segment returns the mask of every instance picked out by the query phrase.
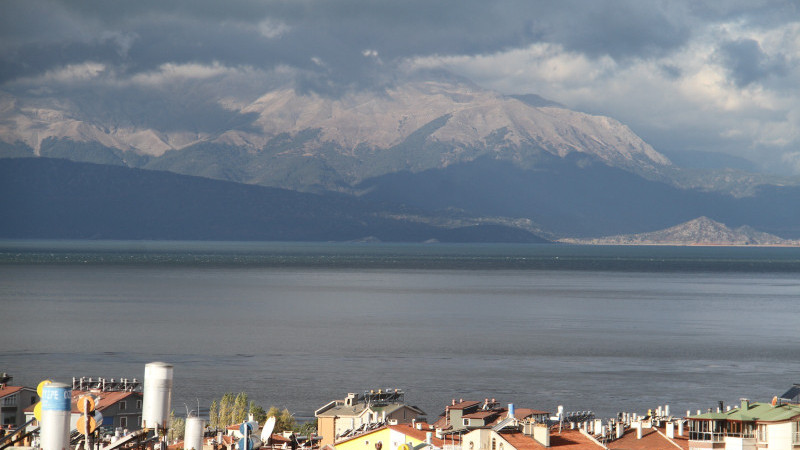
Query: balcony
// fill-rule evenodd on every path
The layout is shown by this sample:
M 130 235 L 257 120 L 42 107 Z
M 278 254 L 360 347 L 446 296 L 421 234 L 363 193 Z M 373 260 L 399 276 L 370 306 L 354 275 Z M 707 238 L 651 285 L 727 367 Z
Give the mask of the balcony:
M 722 442 L 724 442 L 725 437 L 725 433 L 719 432 L 707 432 L 691 431 L 689 434 L 689 440 L 694 441 Z

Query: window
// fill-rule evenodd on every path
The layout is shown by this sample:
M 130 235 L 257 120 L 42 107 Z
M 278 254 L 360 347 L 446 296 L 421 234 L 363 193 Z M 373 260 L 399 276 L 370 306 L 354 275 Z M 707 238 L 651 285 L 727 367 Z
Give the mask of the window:
M 141 410 L 142 408 L 142 400 L 137 400 L 136 403 L 136 408 L 137 410 Z
M 491 450 L 496 450 L 496 439 L 494 438 L 492 438 L 491 443 Z
M 792 442 L 795 446 L 796 445 L 800 444 L 800 422 L 793 422 L 792 427 Z
M 463 421 L 463 425 L 465 426 L 469 426 L 470 422 L 471 421 L 467 418 L 464 418 Z
M 137 426 L 141 427 L 142 423 L 142 418 L 143 417 L 139 416 L 137 418 Z
M 120 401 L 119 404 L 119 410 L 121 411 L 125 411 L 126 409 L 126 401 Z
M 757 427 L 757 441 L 760 442 L 767 442 L 768 435 L 767 430 L 767 425 L 765 424 L 758 424 Z
M 120 427 L 125 428 L 127 428 L 127 417 L 123 416 L 121 417 L 120 418 Z
M 18 395 L 14 394 L 3 398 L 3 406 L 16 406 L 17 396 Z

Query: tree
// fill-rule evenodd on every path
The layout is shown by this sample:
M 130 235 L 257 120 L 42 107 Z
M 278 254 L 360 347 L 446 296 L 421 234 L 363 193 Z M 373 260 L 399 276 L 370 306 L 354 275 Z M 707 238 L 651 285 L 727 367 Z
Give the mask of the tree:
M 234 423 L 232 419 L 232 415 L 235 399 L 232 393 L 225 393 L 222 397 L 220 401 L 219 408 L 219 427 L 226 427 Z
M 293 415 L 289 411 L 288 409 L 284 408 L 281 412 L 279 416 L 276 417 L 276 428 L 277 432 L 288 431 L 293 430 L 296 426 L 296 421 Z
M 254 402 L 249 400 L 248 394 L 243 391 L 236 395 L 232 393 L 226 393 L 217 401 L 212 401 L 209 413 L 209 425 L 214 428 L 223 428 L 233 424 L 241 423 L 248 419 L 248 414 L 253 414 L 255 420 L 261 425 L 266 419 L 267 415 L 262 407 Z M 278 418 L 281 412 L 276 409 L 274 415 Z
M 219 421 L 220 423 L 219 416 L 219 409 L 216 400 L 213 400 L 210 406 L 209 415 L 209 426 L 216 429 L 220 426 Z
M 249 414 L 253 415 L 254 420 L 260 424 L 264 423 L 267 417 L 267 414 L 263 408 L 259 405 L 255 404 L 255 402 L 251 400 L 249 410 Z
M 232 410 L 231 415 L 231 419 L 229 423 L 230 424 L 240 423 L 245 421 L 248 419 L 249 405 L 248 396 L 245 392 L 241 392 L 236 396 Z
M 299 435 L 303 435 L 309 437 L 312 433 L 315 434 L 317 433 L 318 424 L 318 420 L 315 418 L 314 420 L 304 423 L 298 427 L 295 430 Z
M 185 419 L 181 417 L 176 417 L 173 409 L 170 413 L 169 420 L 169 428 L 167 436 L 169 440 L 181 440 L 184 438 L 185 430 Z

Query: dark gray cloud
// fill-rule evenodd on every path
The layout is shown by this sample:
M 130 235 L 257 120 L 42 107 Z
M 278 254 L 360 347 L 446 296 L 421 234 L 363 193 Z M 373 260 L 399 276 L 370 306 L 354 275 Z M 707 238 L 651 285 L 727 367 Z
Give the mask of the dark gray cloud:
M 730 72 L 733 79 L 738 86 L 743 87 L 771 76 L 783 76 L 787 70 L 786 57 L 780 53 L 773 56 L 767 55 L 756 40 L 750 39 L 740 39 L 722 43 L 717 54 L 722 63 Z
M 73 97 L 86 109 L 100 108 L 88 100 L 92 91 L 117 99 L 120 118 L 140 117 L 149 108 L 171 111 L 161 100 L 210 109 L 212 118 L 196 117 L 197 126 L 206 129 L 229 112 L 211 107 L 224 97 L 251 99 L 274 87 L 291 83 L 298 89 L 335 95 L 346 90 L 386 86 L 422 67 L 426 76 L 446 70 L 508 94 L 538 93 L 564 104 L 618 117 L 665 148 L 702 148 L 754 157 L 751 152 L 774 151 L 773 161 L 780 159 L 781 151 L 800 146 L 800 92 L 795 80 L 800 76 L 798 3 L 791 0 L 726 0 L 707 2 L 688 0 L 645 2 L 638 0 L 487 1 L 483 0 L 328 0 L 148 0 L 126 1 L 88 0 L 3 0 L 0 4 L 0 89 L 16 93 Z M 204 96 L 201 103 L 190 103 L 193 95 Z
M 167 63 L 218 61 L 230 65 L 250 65 L 267 69 L 283 63 L 317 74 L 333 82 L 370 80 L 381 71 L 373 58 L 365 58 L 364 50 L 374 50 L 384 67 L 401 58 L 438 54 L 482 54 L 544 41 L 561 44 L 570 49 L 594 55 L 606 54 L 618 58 L 660 54 L 686 42 L 690 28 L 673 13 L 636 1 L 605 3 L 591 1 L 535 2 L 516 0 L 506 2 L 413 0 L 405 2 L 351 0 L 320 2 L 299 0 L 218 2 L 205 0 L 164 2 L 158 1 L 115 2 L 101 1 L 59 1 L 4 1 L 0 35 L 5 43 L 0 53 L 4 68 L 0 82 L 73 62 L 91 60 L 124 66 L 126 70 L 145 70 Z

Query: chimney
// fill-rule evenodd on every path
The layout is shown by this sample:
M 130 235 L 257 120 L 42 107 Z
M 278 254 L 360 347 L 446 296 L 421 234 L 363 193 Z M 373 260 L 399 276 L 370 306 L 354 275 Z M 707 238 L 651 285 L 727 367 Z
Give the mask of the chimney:
M 668 403 L 664 408 L 664 415 L 668 417 L 670 416 L 670 409 Z
M 642 422 L 640 421 L 638 422 L 636 422 L 637 435 L 637 439 L 642 439 L 643 432 L 642 431 Z
M 666 431 L 667 437 L 671 439 L 674 438 L 674 424 L 673 422 L 669 422 L 668 424 L 667 422 Z
M 432 432 L 427 432 L 426 435 L 426 439 L 425 441 L 428 446 L 432 447 Z
M 509 403 L 508 406 L 508 418 L 515 418 L 515 412 L 514 405 L 513 403 Z
M 748 410 L 749 408 L 749 399 L 745 398 L 741 398 L 741 409 L 744 410 Z
M 617 423 L 616 426 L 616 438 L 618 439 L 622 437 L 624 433 L 624 427 L 622 423 Z
M 683 436 L 684 434 L 684 424 L 683 420 L 680 420 L 678 423 L 678 432 L 679 436 Z

